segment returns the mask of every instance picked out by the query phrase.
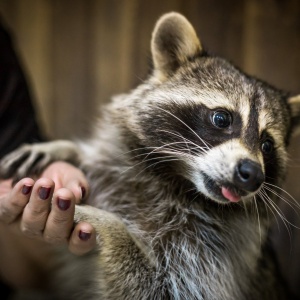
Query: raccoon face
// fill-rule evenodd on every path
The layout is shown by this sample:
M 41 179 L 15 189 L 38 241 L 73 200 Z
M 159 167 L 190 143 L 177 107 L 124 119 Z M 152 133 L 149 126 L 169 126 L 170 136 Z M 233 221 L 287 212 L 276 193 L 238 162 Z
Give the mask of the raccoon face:
M 259 192 L 262 186 L 278 184 L 284 176 L 286 165 L 286 148 L 292 126 L 299 118 L 299 97 L 288 99 L 283 93 L 263 82 L 246 75 L 223 59 L 209 56 L 204 52 L 193 28 L 183 16 L 175 13 L 164 15 L 157 23 L 152 38 L 152 49 L 155 71 L 148 85 L 140 87 L 132 97 L 129 107 L 133 107 L 136 115 L 129 118 L 132 122 L 130 127 L 147 151 L 147 157 L 151 165 L 168 166 L 168 170 L 189 180 L 198 192 L 219 203 L 227 203 L 250 199 Z

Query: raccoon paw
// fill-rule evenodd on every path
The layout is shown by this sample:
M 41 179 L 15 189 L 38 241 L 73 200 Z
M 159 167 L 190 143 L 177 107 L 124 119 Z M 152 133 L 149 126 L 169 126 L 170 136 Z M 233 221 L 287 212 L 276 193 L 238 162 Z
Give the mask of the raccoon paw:
M 74 222 L 77 224 L 83 221 L 88 223 L 93 226 L 96 232 L 97 236 L 97 243 L 100 248 L 103 241 L 109 242 L 109 244 L 114 243 L 112 239 L 112 233 L 114 237 L 120 236 L 119 237 L 123 237 L 128 236 L 128 239 L 130 239 L 127 228 L 126 228 L 124 223 L 114 214 L 101 209 L 86 205 L 76 205 L 75 208 Z M 116 239 L 117 244 L 118 239 Z
M 74 219 L 75 223 L 80 223 L 78 222 L 84 221 L 89 223 L 94 226 L 95 226 L 96 231 L 99 226 L 105 225 L 105 227 L 113 226 L 116 227 L 120 227 L 118 226 L 124 227 L 124 225 L 122 221 L 114 214 L 98 208 L 87 205 L 76 205 L 75 208 L 75 214 Z M 100 231 L 102 230 L 101 228 Z
M 39 175 L 53 159 L 47 150 L 47 146 L 42 143 L 40 144 L 25 144 L 19 148 L 5 156 L 0 162 L 0 178 L 9 178 L 13 177 L 15 183 L 21 179 L 30 175 Z
M 0 177 L 5 178 L 9 178 L 14 177 L 14 181 L 20 180 L 22 178 L 31 175 L 39 175 L 51 162 L 59 160 L 69 162 L 75 165 L 79 164 L 81 160 L 81 153 L 78 148 L 77 145 L 70 141 L 64 140 L 58 140 L 49 142 L 33 144 L 26 144 L 4 157 L 0 162 Z

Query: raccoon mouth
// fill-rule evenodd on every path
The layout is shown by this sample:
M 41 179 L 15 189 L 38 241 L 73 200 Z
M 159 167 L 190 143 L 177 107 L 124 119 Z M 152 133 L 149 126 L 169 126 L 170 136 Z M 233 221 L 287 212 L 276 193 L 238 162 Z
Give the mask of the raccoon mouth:
M 228 201 L 234 203 L 239 202 L 243 196 L 246 196 L 247 194 L 245 191 L 238 189 L 233 185 L 229 183 L 225 183 L 219 184 L 217 183 L 211 178 L 207 175 L 203 173 L 205 186 L 211 195 L 212 194 L 213 198 L 217 198 L 219 201 L 228 203 Z
M 228 199 L 231 202 L 239 202 L 241 199 L 241 195 L 235 190 L 230 189 L 224 186 L 221 187 L 221 192 L 224 198 Z

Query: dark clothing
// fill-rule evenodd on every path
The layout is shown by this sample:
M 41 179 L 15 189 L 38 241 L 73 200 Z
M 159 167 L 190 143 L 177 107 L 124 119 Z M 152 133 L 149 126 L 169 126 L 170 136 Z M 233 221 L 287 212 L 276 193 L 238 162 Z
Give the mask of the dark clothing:
M 42 140 L 37 124 L 27 84 L 13 47 L 11 39 L 8 33 L 1 23 L 0 20 L 0 158 L 17 147 L 24 143 L 29 143 Z M 12 289 L 0 281 L 0 299 L 7 299 L 11 293 Z
M 11 151 L 23 143 L 29 143 L 41 140 L 41 136 L 37 124 L 33 107 L 31 102 L 29 90 L 23 73 L 20 66 L 9 35 L 0 22 L 0 158 L 7 153 Z

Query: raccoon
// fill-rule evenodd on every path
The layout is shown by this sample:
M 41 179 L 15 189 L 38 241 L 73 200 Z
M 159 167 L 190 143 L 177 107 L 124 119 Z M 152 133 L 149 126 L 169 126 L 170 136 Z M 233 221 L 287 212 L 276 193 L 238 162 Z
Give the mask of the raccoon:
M 174 12 L 163 15 L 158 21 L 153 32 L 151 46 L 154 69 L 150 77 L 130 93 L 115 97 L 101 112 L 101 117 L 91 138 L 75 143 L 62 140 L 24 146 L 4 158 L 1 162 L 1 174 L 6 177 L 14 175 L 18 178 L 38 173 L 51 162 L 57 160 L 69 161 L 78 166 L 85 172 L 91 187 L 90 195 L 85 204 L 76 207 L 75 222 L 86 220 L 94 226 L 98 235 L 98 250 L 82 258 L 68 257 L 53 276 L 55 299 L 204 299 L 208 300 L 251 299 L 284 299 L 284 289 L 268 247 L 268 229 L 271 221 L 269 215 L 277 211 L 278 194 L 285 175 L 287 162 L 287 147 L 292 132 L 300 123 L 300 97 L 291 97 L 268 84 L 244 73 L 222 58 L 208 54 L 203 48 L 192 26 L 184 16 Z M 61 287 L 62 275 L 72 279 L 71 283 Z

